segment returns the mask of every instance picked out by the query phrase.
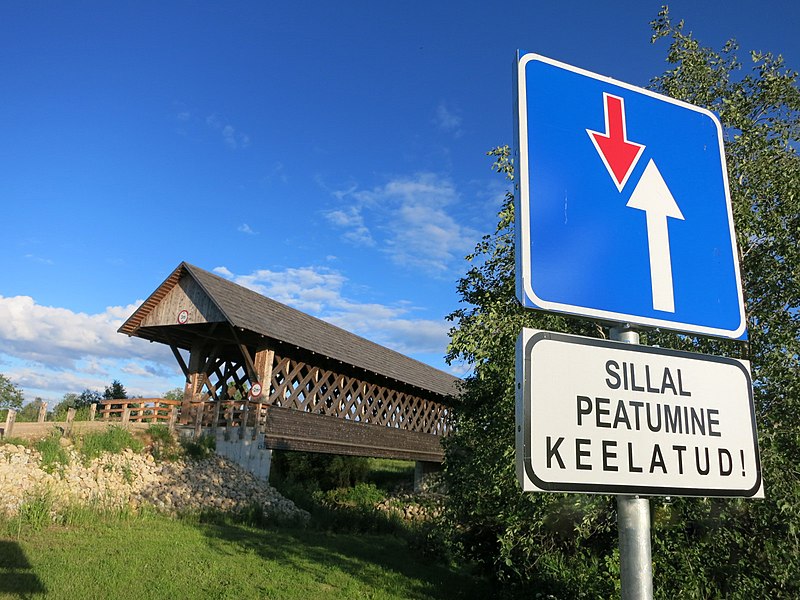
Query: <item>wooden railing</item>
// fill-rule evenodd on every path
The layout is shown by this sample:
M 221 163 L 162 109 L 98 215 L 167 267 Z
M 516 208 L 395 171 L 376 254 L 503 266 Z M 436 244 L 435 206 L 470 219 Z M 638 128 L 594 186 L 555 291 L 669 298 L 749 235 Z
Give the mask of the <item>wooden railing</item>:
M 103 421 L 120 421 L 124 423 L 155 423 L 162 422 L 174 424 L 177 419 L 181 401 L 158 398 L 137 398 L 133 399 L 116 399 L 100 401 L 97 412 Z
M 17 410 L 9 408 L 4 422 L 0 422 L 0 439 L 13 436 L 15 428 L 20 430 L 21 434 L 34 435 L 49 431 L 46 427 L 50 424 L 58 426 L 64 434 L 68 434 L 72 431 L 74 422 L 80 422 L 85 430 L 87 426 L 99 426 L 103 423 L 140 424 L 140 425 L 166 423 L 172 430 L 179 419 L 181 401 L 158 398 L 136 398 L 132 399 L 112 399 L 90 404 L 87 413 L 80 409 L 80 418 L 78 408 L 68 408 L 64 420 L 48 421 L 47 404 L 42 402 L 36 422 L 17 422 Z
M 190 413 L 187 421 L 195 426 L 208 427 L 238 427 L 243 425 L 248 427 L 261 425 L 265 422 L 267 405 L 262 402 L 247 400 L 225 400 L 218 402 L 191 402 Z

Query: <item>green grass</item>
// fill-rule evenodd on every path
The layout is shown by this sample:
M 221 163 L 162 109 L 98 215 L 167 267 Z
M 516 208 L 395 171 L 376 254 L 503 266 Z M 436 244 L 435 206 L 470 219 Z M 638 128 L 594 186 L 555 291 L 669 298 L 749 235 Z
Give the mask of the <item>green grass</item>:
M 374 484 L 363 483 L 359 483 L 351 488 L 339 488 L 325 492 L 319 492 L 315 494 L 315 499 L 319 499 L 326 504 L 333 505 L 370 508 L 386 499 L 386 493 Z
M 29 447 L 30 445 L 30 441 L 23 438 L 15 437 L 3 437 L 0 441 L 0 445 L 6 444 L 13 445 Z
M 105 452 L 116 454 L 120 453 L 127 448 L 139 453 L 143 448 L 143 443 L 125 428 L 117 426 L 113 426 L 103 431 L 87 433 L 82 436 L 79 447 L 81 455 L 88 461 L 99 456 Z
M 34 443 L 35 449 L 39 451 L 41 458 L 41 466 L 43 470 L 51 473 L 63 466 L 69 464 L 69 457 L 67 452 L 60 444 L 61 434 L 58 430 L 54 429 L 49 436 Z
M 0 538 L 0 599 L 40 597 L 79 599 L 111 598 L 126 599 L 274 598 L 284 600 L 372 598 L 370 599 L 485 598 L 493 596 L 486 583 L 419 558 L 400 538 L 389 536 L 334 534 L 311 530 L 282 529 L 264 530 L 241 525 L 201 524 L 150 515 L 129 520 L 101 519 L 74 527 L 52 527 L 41 530 L 26 529 L 20 537 Z
M 409 487 L 413 486 L 415 463 L 410 461 L 391 459 L 369 458 L 369 473 L 367 476 L 367 481 L 376 485 L 377 487 L 389 490 L 396 487 Z
M 22 524 L 33 531 L 38 531 L 44 528 L 51 523 L 51 514 L 53 507 L 53 495 L 49 489 L 43 488 L 28 494 L 22 503 L 19 508 L 19 513 L 16 518 L 18 536 L 21 531 Z
M 180 441 L 184 451 L 189 458 L 202 459 L 214 454 L 216 447 L 216 438 L 212 435 L 202 435 L 196 439 L 189 439 Z

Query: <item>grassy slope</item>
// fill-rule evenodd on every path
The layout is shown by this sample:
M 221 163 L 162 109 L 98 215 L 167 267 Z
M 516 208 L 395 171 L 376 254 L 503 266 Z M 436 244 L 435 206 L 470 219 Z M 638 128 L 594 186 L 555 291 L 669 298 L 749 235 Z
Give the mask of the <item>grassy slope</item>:
M 492 595 L 482 583 L 415 556 L 400 539 L 389 536 L 329 534 L 311 530 L 282 529 L 267 531 L 243 526 L 192 524 L 155 516 L 144 519 L 101 523 L 23 533 L 20 539 L 0 539 L 0 598 L 29 598 L 44 592 L 48 598 L 82 599 L 111 598 L 143 600 L 149 598 L 277 598 L 281 599 L 392 598 L 486 598 Z

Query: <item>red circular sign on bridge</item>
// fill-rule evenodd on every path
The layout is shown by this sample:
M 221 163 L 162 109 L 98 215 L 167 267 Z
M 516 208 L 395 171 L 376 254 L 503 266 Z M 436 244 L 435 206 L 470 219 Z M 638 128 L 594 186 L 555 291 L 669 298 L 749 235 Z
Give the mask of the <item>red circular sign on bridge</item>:
M 262 387 L 260 383 L 254 383 L 250 389 L 250 393 L 251 397 L 256 398 L 260 397 L 262 392 Z
M 178 324 L 182 325 L 187 323 L 189 319 L 189 314 L 188 310 L 184 309 L 179 312 L 177 319 Z

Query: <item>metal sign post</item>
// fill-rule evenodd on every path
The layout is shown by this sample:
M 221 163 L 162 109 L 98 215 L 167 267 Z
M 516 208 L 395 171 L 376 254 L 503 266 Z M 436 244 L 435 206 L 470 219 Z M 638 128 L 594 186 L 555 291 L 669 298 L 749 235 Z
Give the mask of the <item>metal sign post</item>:
M 638 496 L 617 495 L 616 499 L 619 536 L 621 594 L 622 600 L 653 600 L 653 584 L 651 550 L 650 509 L 649 500 Z M 612 340 L 633 344 L 639 344 L 639 334 L 629 326 L 610 329 L 610 336 Z

